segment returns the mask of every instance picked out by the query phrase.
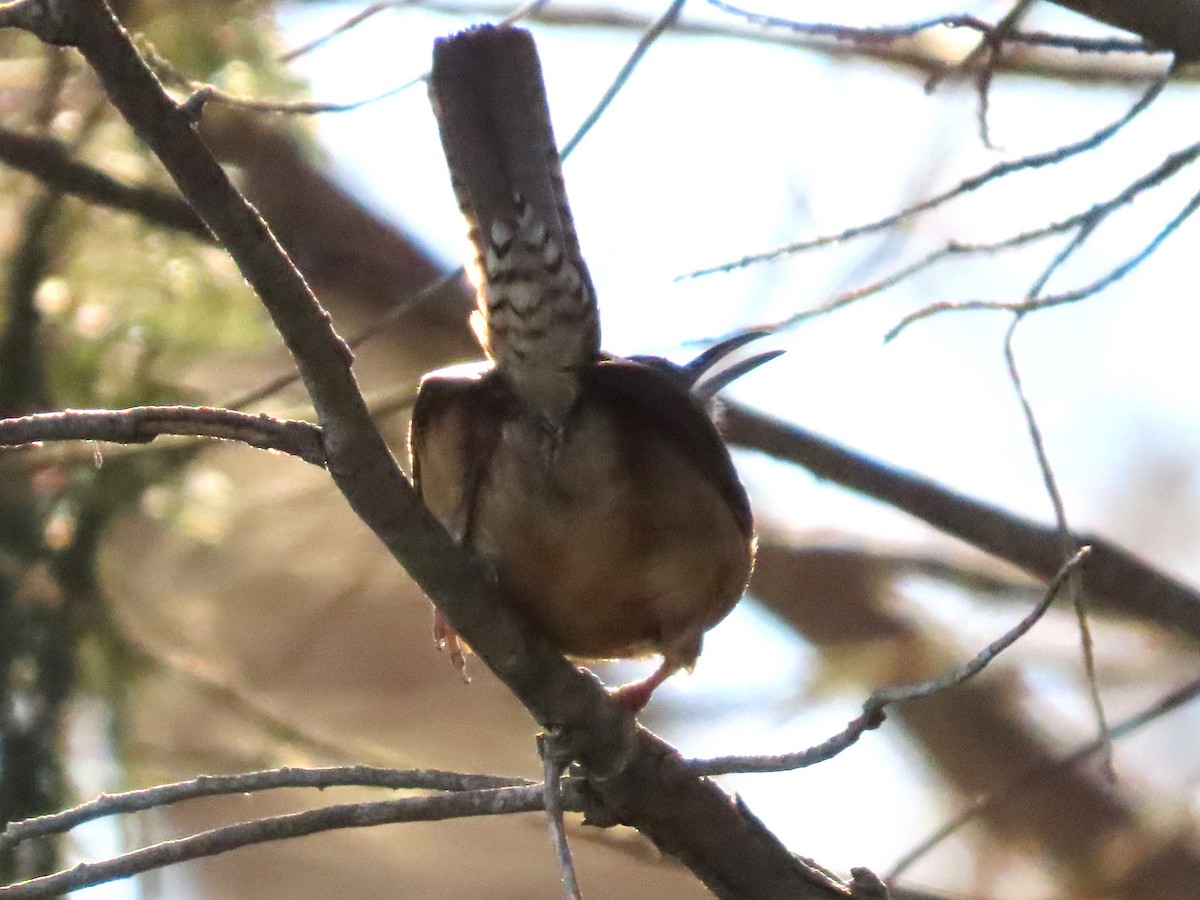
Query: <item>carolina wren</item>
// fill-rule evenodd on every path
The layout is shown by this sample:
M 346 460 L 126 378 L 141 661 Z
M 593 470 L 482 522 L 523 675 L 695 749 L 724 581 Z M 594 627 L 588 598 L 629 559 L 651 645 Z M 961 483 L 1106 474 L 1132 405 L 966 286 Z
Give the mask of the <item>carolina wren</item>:
M 433 372 L 422 380 L 413 411 L 410 443 L 414 480 L 422 498 L 450 531 L 493 564 L 501 595 L 566 655 L 584 660 L 661 654 L 664 660 L 654 675 L 617 690 L 617 698 L 636 712 L 667 677 L 696 663 L 704 633 L 727 615 L 742 595 L 753 565 L 755 542 L 748 499 L 717 431 L 692 387 L 713 361 L 731 348 L 722 344 L 685 368 L 657 358 L 619 359 L 600 353 L 598 308 L 568 207 L 536 49 L 528 31 L 484 25 L 435 42 L 430 92 L 454 189 L 473 245 L 479 308 L 474 324 L 490 365 L 471 373 Z M 462 669 L 462 646 L 438 614 L 434 638 Z

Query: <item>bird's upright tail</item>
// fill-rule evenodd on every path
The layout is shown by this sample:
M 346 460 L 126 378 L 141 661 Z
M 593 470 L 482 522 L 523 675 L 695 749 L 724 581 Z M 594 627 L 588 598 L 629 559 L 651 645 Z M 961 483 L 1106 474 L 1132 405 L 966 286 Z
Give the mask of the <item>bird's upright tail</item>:
M 430 91 L 455 194 L 468 225 L 473 250 L 482 326 L 477 331 L 485 350 L 510 383 L 519 401 L 553 419 L 569 409 L 578 391 L 578 369 L 596 360 L 599 350 L 599 318 L 594 292 L 579 246 L 566 196 L 535 44 L 526 30 L 484 25 L 441 40 L 435 43 Z

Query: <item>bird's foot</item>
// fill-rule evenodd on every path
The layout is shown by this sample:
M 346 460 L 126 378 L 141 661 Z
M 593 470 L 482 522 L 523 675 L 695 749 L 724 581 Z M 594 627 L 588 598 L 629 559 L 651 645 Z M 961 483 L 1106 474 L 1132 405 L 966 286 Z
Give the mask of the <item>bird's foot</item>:
M 610 696 L 619 704 L 633 714 L 637 714 L 646 706 L 655 690 L 681 667 L 670 659 L 665 659 L 656 671 L 643 680 L 631 682 L 614 689 L 608 689 Z
M 440 611 L 435 611 L 433 630 L 433 636 L 435 645 L 438 651 L 448 653 L 452 665 L 459 674 L 465 683 L 470 683 L 470 677 L 466 670 L 465 656 L 467 649 L 454 628 L 445 620 Z

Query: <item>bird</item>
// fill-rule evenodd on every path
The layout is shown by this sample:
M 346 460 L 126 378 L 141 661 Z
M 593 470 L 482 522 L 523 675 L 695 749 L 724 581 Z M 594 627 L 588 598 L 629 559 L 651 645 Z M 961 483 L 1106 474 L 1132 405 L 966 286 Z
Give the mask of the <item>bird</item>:
M 618 358 L 601 350 L 598 305 L 568 203 L 536 46 L 528 30 L 486 24 L 435 41 L 429 91 L 454 192 L 467 225 L 478 307 L 471 321 L 486 357 L 485 364 L 430 373 L 421 379 L 410 422 L 409 448 L 414 484 L 424 502 L 452 535 L 490 563 L 501 598 L 565 655 L 579 661 L 662 655 L 654 673 L 610 692 L 623 707 L 640 712 L 658 686 L 676 671 L 694 668 L 706 633 L 730 612 L 746 590 L 757 546 L 749 499 L 705 403 L 726 382 L 777 354 L 763 353 L 706 380 L 713 366 L 760 333 L 746 332 L 717 345 L 685 367 L 657 357 Z M 435 610 L 434 640 L 462 672 L 466 645 Z

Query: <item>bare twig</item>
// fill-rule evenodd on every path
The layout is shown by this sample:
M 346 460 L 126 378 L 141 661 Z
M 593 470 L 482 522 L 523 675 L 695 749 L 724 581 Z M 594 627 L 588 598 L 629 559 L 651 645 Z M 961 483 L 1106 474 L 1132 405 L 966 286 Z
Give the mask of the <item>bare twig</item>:
M 915 275 L 951 257 L 998 253 L 1017 248 L 1077 227 L 1096 213 L 1094 208 L 1050 224 L 991 242 L 969 242 L 953 239 L 923 256 L 898 268 L 873 282 L 842 292 L 818 306 L 802 310 L 759 328 L 765 332 L 779 332 L 810 320 L 824 316 L 886 291 Z M 910 323 L 906 320 L 885 335 L 885 341 L 894 338 L 901 328 Z M 728 335 L 722 335 L 711 340 L 719 341 Z M 1200 154 L 1200 145 L 1196 145 L 1197 154 Z
M 990 102 L 990 89 L 998 63 L 1004 50 L 1003 42 L 1029 12 L 1036 0 L 1018 0 L 998 22 L 990 33 L 985 33 L 976 47 L 961 64 L 964 69 L 969 68 L 974 58 L 980 56 L 987 57 L 980 66 L 976 78 L 976 86 L 978 98 L 977 119 L 981 142 L 987 148 L 994 149 L 990 135 L 988 114 Z
M 1026 312 L 1080 301 L 1099 293 L 1131 272 L 1149 258 L 1161 245 L 1171 235 L 1200 208 L 1200 193 L 1192 196 L 1180 211 L 1139 251 L 1112 269 L 1102 277 L 1080 288 L 1058 294 L 1041 297 L 1032 297 L 1013 308 L 1017 312 Z M 1045 282 L 1039 282 L 1039 287 Z
M 72 868 L 0 888 L 0 898 L 51 897 L 189 860 L 208 857 L 261 843 L 304 836 L 337 829 L 365 827 L 402 822 L 436 821 L 454 818 L 500 815 L 540 810 L 543 804 L 543 793 L 540 785 L 467 791 L 368 803 L 330 805 L 321 808 L 240 823 L 157 844 L 95 863 L 81 863 Z
M 425 300 L 452 286 L 464 276 L 466 270 L 461 266 L 453 271 L 442 276 L 394 304 L 387 312 L 345 341 L 349 349 L 356 349 L 394 325 Z M 294 384 L 302 378 L 299 371 L 293 369 L 273 377 L 244 393 L 228 400 L 225 405 L 232 408 L 241 408 L 265 399 Z
M 1023 316 L 1019 314 L 1014 317 L 1004 339 L 1004 354 L 1009 377 L 1021 406 L 1027 429 L 1054 513 L 1064 558 L 1078 552 L 1043 437 L 1031 404 L 1024 389 L 1013 349 L 1013 335 Z M 1094 642 L 1088 619 L 1082 581 L 1077 572 L 1072 572 L 1067 584 L 1067 592 L 1075 612 L 1080 635 L 1085 675 L 1089 690 L 1089 696 L 1100 736 L 1105 740 L 1104 763 L 1109 776 L 1115 778 L 1111 742 L 1108 738 L 1108 727 L 1102 699 L 1100 695 L 1096 668 Z
M 959 14 L 940 16 L 916 22 L 888 26 L 856 27 L 833 23 L 809 23 L 749 11 L 720 0 L 708 0 L 710 5 L 763 26 L 785 28 L 795 32 L 857 42 L 889 42 L 913 37 L 922 32 L 941 27 L 973 30 L 991 38 L 1036 46 L 1075 50 L 1079 52 L 1112 53 L 1116 52 L 1146 54 L 1162 52 L 1144 41 L 1133 41 L 1122 38 L 1090 38 L 1037 31 L 1028 32 L 1010 29 L 998 34 L 998 27 L 971 15 Z
M 974 245 L 979 250 L 1008 249 L 1019 244 L 1076 228 L 1078 232 L 1042 273 L 1024 299 L 1015 302 L 974 300 L 966 301 L 944 301 L 930 304 L 905 316 L 885 334 L 885 341 L 892 340 L 913 323 L 941 313 L 975 310 L 990 310 L 1022 313 L 1080 301 L 1098 293 L 1123 277 L 1147 259 L 1200 205 L 1200 195 L 1193 196 L 1184 207 L 1145 247 L 1097 280 L 1081 288 L 1059 294 L 1039 296 L 1047 280 L 1068 256 L 1110 215 L 1148 189 L 1159 186 L 1200 157 L 1200 142 L 1170 154 L 1156 167 L 1128 185 L 1113 197 L 1059 222 L 989 245 Z M 948 245 L 931 254 L 933 262 L 951 253 Z M 979 252 L 968 245 L 966 252 Z
M 69 410 L 0 420 L 0 446 L 18 446 L 49 441 L 80 440 L 106 441 L 124 444 L 146 443 L 161 435 L 201 436 L 241 442 L 253 447 L 288 453 L 313 464 L 325 467 L 326 457 L 320 428 L 307 422 L 277 419 L 263 414 L 249 414 L 226 409 L 206 407 L 168 406 L 164 407 L 137 407 L 121 410 Z
M 233 95 L 211 84 L 192 81 L 175 72 L 164 59 L 154 54 L 153 61 L 155 65 L 173 73 L 171 81 L 192 92 L 183 106 L 194 118 L 198 118 L 205 105 L 213 101 L 253 111 L 293 115 L 309 115 L 354 111 L 400 94 L 419 84 L 427 82 L 429 75 L 427 71 L 389 89 L 361 100 L 345 102 L 303 101 L 283 101 Z M 416 0 L 402 0 L 398 2 L 374 5 L 350 20 L 351 25 L 339 28 L 334 34 L 342 32 L 385 8 L 412 4 Z M 545 4 L 549 0 L 531 0 L 518 8 L 503 20 L 501 24 L 510 24 Z M 331 34 L 319 39 L 318 44 L 335 35 Z M 286 57 L 290 59 L 299 54 L 295 51 Z
M 683 19 L 674 26 L 677 33 L 799 49 L 837 59 L 869 59 L 900 68 L 907 68 L 928 77 L 943 73 L 958 62 L 960 56 L 935 34 L 926 32 L 899 42 L 854 43 L 782 29 L 765 29 L 731 16 L 724 19 Z M 1043 49 L 1027 44 L 1009 44 L 1003 56 L 989 63 L 996 72 L 1021 73 L 1032 77 L 1089 84 L 1142 83 L 1160 73 L 1156 58 L 1142 54 L 1125 54 L 1118 59 L 1068 50 Z M 651 24 L 651 16 L 606 5 L 584 6 L 575 4 L 552 4 L 530 16 L 530 20 L 551 26 L 629 31 L 642 31 Z M 472 18 L 501 16 L 510 6 L 498 0 L 423 0 L 422 7 L 443 14 Z M 975 73 L 979 66 L 967 63 L 967 73 Z
M 286 767 L 275 769 L 225 775 L 204 775 L 194 779 L 115 794 L 102 795 L 94 800 L 57 813 L 10 823 L 0 835 L 0 851 L 27 840 L 67 831 L 89 821 L 108 816 L 133 813 L 197 798 L 247 793 L 284 788 L 375 787 L 397 790 L 428 790 L 458 792 L 530 785 L 526 779 L 422 769 L 400 770 L 358 765 L 317 768 Z
M 282 55 L 280 61 L 289 62 L 316 49 L 336 37 L 352 29 L 385 10 L 420 4 L 422 0 L 390 0 L 390 2 L 378 2 L 351 16 L 324 34 Z M 511 24 L 530 15 L 546 5 L 549 0 L 529 0 L 514 9 L 501 20 L 501 24 Z
M 1018 797 L 1043 782 L 1048 777 L 1074 766 L 1091 755 L 1101 751 L 1107 752 L 1111 741 L 1122 738 L 1169 713 L 1200 697 L 1200 677 L 1184 684 L 1141 712 L 1112 726 L 1107 732 L 1082 745 L 1062 758 L 1024 773 L 1003 787 L 977 799 L 960 813 L 900 857 L 883 878 L 888 881 L 895 879 L 944 841 L 970 823 Z
M 188 687 L 201 693 L 253 723 L 274 740 L 332 760 L 353 759 L 389 768 L 396 756 L 359 738 L 353 739 L 340 732 L 337 737 L 321 732 L 312 720 L 297 721 L 282 713 L 269 698 L 257 696 L 237 677 L 226 674 L 211 662 L 179 650 L 160 646 L 155 642 L 145 639 L 138 629 L 126 626 L 114 635 L 122 652 L 185 683 Z
M 290 62 L 318 48 L 338 36 L 348 31 L 387 9 L 412 5 L 418 0 L 390 0 L 390 2 L 381 2 L 373 3 L 364 9 L 353 15 L 325 33 L 279 56 L 281 62 Z
M 984 34 L 972 49 L 956 64 L 932 75 L 926 80 L 924 88 L 927 93 L 933 92 L 943 80 L 953 73 L 961 73 L 969 69 L 986 53 L 989 57 L 980 72 L 993 72 L 999 57 L 999 48 L 988 34 Z M 1025 17 L 1035 0 L 1017 0 L 1010 9 L 994 26 L 993 33 L 1002 38 L 1004 33 L 1009 31 Z
M 787 256 L 883 231 L 1006 176 L 1063 162 L 1071 157 L 1100 146 L 1151 105 L 1162 92 L 1169 79 L 1169 73 L 1154 82 L 1123 116 L 1079 141 L 1050 150 L 1003 162 L 964 180 L 952 188 L 877 220 L 847 228 L 838 233 L 820 236 L 788 244 L 772 250 L 746 256 L 738 260 L 697 270 L 678 276 L 676 280 L 680 280 L 727 272 L 762 262 L 774 261 Z
M 1048 585 L 1042 599 L 1018 624 L 984 648 L 963 666 L 936 678 L 906 685 L 876 689 L 864 703 L 862 714 L 851 721 L 843 731 L 818 745 L 803 751 L 773 756 L 728 756 L 705 760 L 693 760 L 688 763 L 690 769 L 704 775 L 787 771 L 810 766 L 835 756 L 854 744 L 867 731 L 879 727 L 885 719 L 885 709 L 893 704 L 930 696 L 961 684 L 980 672 L 1001 653 L 1032 628 L 1052 604 L 1064 582 L 1076 571 L 1091 552 L 1090 547 L 1081 547 L 1058 571 Z
M 199 119 L 203 107 L 210 102 L 218 102 L 228 106 L 260 112 L 294 115 L 312 115 L 355 111 L 395 96 L 425 82 L 428 76 L 423 73 L 384 91 L 359 100 L 340 102 L 306 100 L 288 101 L 233 95 L 211 84 L 189 82 L 190 95 L 182 106 L 193 119 Z
M 538 749 L 543 761 L 543 780 L 542 787 L 548 828 L 567 900 L 583 900 L 576 875 L 565 827 L 562 791 L 562 773 L 571 760 L 562 755 L 557 734 L 554 730 L 538 735 Z
M 182 73 L 148 41 L 142 40 L 139 45 L 142 55 L 163 82 L 190 94 L 180 107 L 190 119 L 198 122 L 206 105 L 211 102 L 218 102 L 228 106 L 262 112 L 295 115 L 309 115 L 354 111 L 397 95 L 427 80 L 427 73 L 421 74 L 385 91 L 357 101 L 341 102 L 329 102 L 305 100 L 287 101 L 233 95 L 212 84 L 193 80 Z
M 684 4 L 685 0 L 673 0 L 666 10 L 646 30 L 630 55 L 600 99 L 572 136 L 563 146 L 560 154 L 563 159 L 567 158 L 601 117 L 624 86 L 645 54 L 661 34 L 677 20 Z

